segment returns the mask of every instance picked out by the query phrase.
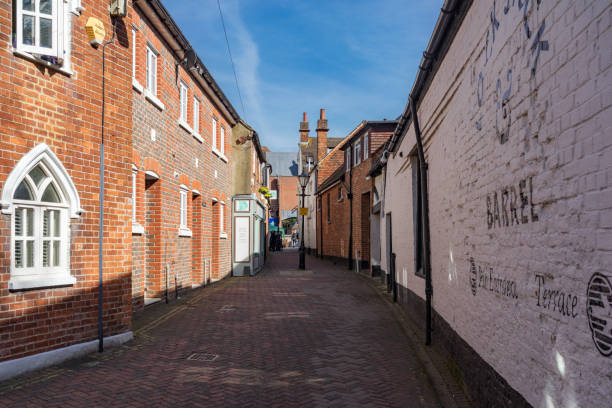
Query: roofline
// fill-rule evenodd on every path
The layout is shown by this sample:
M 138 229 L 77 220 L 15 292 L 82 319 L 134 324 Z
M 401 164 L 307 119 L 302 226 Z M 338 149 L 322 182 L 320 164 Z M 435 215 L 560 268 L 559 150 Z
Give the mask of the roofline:
M 364 121 L 364 127 L 358 132 L 354 134 L 351 138 L 347 140 L 347 143 L 343 146 L 343 150 L 346 145 L 362 135 L 365 131 L 371 128 L 376 125 L 388 124 L 393 125 L 393 124 L 397 125 L 399 121 L 397 120 L 387 120 L 385 121 Z
M 171 47 L 173 51 L 179 60 L 183 60 L 189 50 L 195 51 L 167 10 L 160 0 L 133 0 L 133 4 L 139 8 L 149 19 Z M 195 54 L 195 65 L 199 66 L 200 70 L 187 70 L 189 74 L 194 76 L 231 124 L 233 127 L 240 119 L 240 117 L 226 96 L 221 89 L 197 54 Z M 158 21 L 154 21 L 153 17 L 153 13 Z M 165 31 L 160 29 L 163 27 Z
M 320 189 L 317 190 L 316 193 L 318 195 L 322 194 L 330 189 L 341 181 L 345 174 L 345 172 L 343 171 L 336 174 L 340 169 L 344 170 L 344 165 L 340 165 L 328 178 L 321 183 Z M 324 184 L 329 183 L 329 186 Z
M 357 132 L 365 125 L 366 121 L 361 121 L 342 141 L 322 158 L 317 162 L 317 166 L 319 163 L 323 163 L 327 158 L 331 156 L 331 154 L 341 149 L 344 144 Z
M 418 68 L 418 72 L 403 113 L 399 116 L 399 122 L 391 139 L 390 145 L 388 150 L 392 152 L 396 150 L 404 136 L 412 121 L 410 110 L 410 101 L 411 97 L 418 108 L 422 94 L 426 93 L 436 73 L 453 41 L 458 30 L 462 23 L 467 12 L 472 4 L 473 0 L 445 0 L 432 34 L 429 41 Z

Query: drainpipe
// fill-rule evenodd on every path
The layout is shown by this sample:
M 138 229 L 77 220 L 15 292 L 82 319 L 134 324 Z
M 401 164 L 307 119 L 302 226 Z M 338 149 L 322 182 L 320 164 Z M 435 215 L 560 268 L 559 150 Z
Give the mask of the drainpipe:
M 104 229 L 103 225 L 104 219 L 104 183 L 105 179 L 104 177 L 105 165 L 104 160 L 105 156 L 104 151 L 105 110 L 105 53 L 106 47 L 114 42 L 116 33 L 116 26 L 114 18 L 113 21 L 113 35 L 111 40 L 104 43 L 102 47 L 102 102 L 101 125 L 100 169 L 100 186 L 99 209 L 99 254 L 98 258 L 99 288 L 98 333 L 98 351 L 103 353 L 103 339 L 104 335 L 103 328 L 103 237 Z
M 348 270 L 353 270 L 352 262 L 353 240 L 353 229 L 352 231 L 353 223 L 353 205 L 352 182 L 352 176 L 353 166 L 351 165 L 349 173 L 349 190 L 347 194 L 349 201 L 350 210 L 349 229 L 349 237 L 348 260 Z M 352 161 L 352 154 L 351 159 Z
M 416 106 L 412 95 L 409 96 L 410 102 L 411 114 L 415 131 L 420 168 L 420 172 L 421 188 L 419 192 L 421 199 L 422 218 L 421 219 L 422 226 L 423 250 L 423 266 L 425 274 L 426 287 L 425 291 L 426 295 L 426 336 L 425 345 L 431 345 L 431 300 L 433 292 L 431 278 L 430 238 L 428 194 L 427 173 L 427 165 L 425 160 L 422 142 L 422 138 L 417 113 Z

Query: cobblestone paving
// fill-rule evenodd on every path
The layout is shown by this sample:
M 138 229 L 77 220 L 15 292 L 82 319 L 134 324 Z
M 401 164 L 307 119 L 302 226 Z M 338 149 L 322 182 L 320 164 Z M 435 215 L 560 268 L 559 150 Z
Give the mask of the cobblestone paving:
M 439 407 L 438 399 L 409 343 L 383 301 L 363 279 L 331 263 L 307 257 L 307 271 L 296 271 L 297 253 L 272 254 L 264 272 L 253 278 L 230 278 L 216 286 L 197 290 L 158 317 L 136 330 L 135 340 L 120 348 L 54 367 L 0 384 L 0 407 L 92 407 L 96 406 L 175 407 Z

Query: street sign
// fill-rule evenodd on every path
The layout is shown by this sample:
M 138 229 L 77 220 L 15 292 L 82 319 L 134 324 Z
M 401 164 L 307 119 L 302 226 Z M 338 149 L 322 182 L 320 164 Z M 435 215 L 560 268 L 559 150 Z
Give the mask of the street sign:
M 299 210 L 299 215 L 302 216 L 307 216 L 308 214 L 308 208 L 300 207 Z

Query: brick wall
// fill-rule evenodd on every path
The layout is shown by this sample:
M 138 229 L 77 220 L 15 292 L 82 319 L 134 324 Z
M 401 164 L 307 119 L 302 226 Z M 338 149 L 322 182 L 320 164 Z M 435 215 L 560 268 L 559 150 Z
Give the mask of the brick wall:
M 107 3 L 83 0 L 84 12 L 79 16 L 70 13 L 71 31 L 71 74 L 58 72 L 14 54 L 11 49 L 12 1 L 4 0 L 0 3 L 0 51 L 2 90 L 0 96 L 0 191 L 6 186 L 7 178 L 21 159 L 36 146 L 45 143 L 61 163 L 75 187 L 84 213 L 70 220 L 69 262 L 71 276 L 77 279 L 75 284 L 59 288 L 36 288 L 26 291 L 9 291 L 8 286 L 11 275 L 11 225 L 13 214 L 0 214 L 0 360 L 13 359 L 92 340 L 97 338 L 98 278 L 99 155 L 101 144 L 101 100 L 102 84 L 101 49 L 90 46 L 85 30 L 85 23 L 89 17 L 96 17 L 104 24 L 109 41 L 112 30 Z M 128 6 L 128 17 L 119 23 L 116 41 L 106 48 L 106 99 L 105 152 L 106 182 L 104 237 L 104 335 L 109 336 L 130 330 L 131 306 L 129 301 L 131 289 L 130 220 L 130 176 L 132 115 L 129 42 L 125 30 L 131 24 L 132 10 Z
M 612 111 L 611 55 L 608 48 L 612 37 L 611 3 L 603 1 L 549 1 L 515 3 L 505 10 L 501 2 L 473 2 L 426 94 L 421 99 L 418 111 L 429 168 L 429 185 L 434 321 L 433 341 L 446 344 L 473 401 L 480 406 L 514 406 L 526 403 L 536 406 L 602 406 L 609 402 L 610 336 L 599 331 L 597 324 L 612 325 L 609 312 L 612 253 L 611 213 L 612 209 Z M 388 162 L 384 210 L 393 218 L 393 248 L 397 256 L 397 271 L 408 308 L 417 320 L 423 321 L 422 309 L 412 307 L 424 299 L 424 280 L 415 276 L 412 195 L 412 172 L 409 155 L 416 142 L 412 127 Z
M 337 184 L 322 193 L 318 194 L 320 205 L 318 212 L 322 215 L 317 218 L 317 232 L 319 235 L 318 243 L 321 256 L 334 258 L 345 259 L 348 257 L 349 245 L 349 234 L 350 228 L 349 217 L 350 205 L 347 197 L 346 190 L 341 184 Z M 343 199 L 339 201 L 339 189 L 343 189 Z
M 142 307 L 142 299 L 156 299 L 164 297 L 167 290 L 173 297 L 176 285 L 179 290 L 202 284 L 209 280 L 222 278 L 230 272 L 231 236 L 231 129 L 228 118 L 224 116 L 194 76 L 198 74 L 176 65 L 180 60 L 167 44 L 163 33 L 158 31 L 138 8 L 134 23 L 136 30 L 136 81 L 140 84 L 133 87 L 134 114 L 133 139 L 135 167 L 138 171 L 138 187 L 137 200 L 144 199 L 146 212 L 138 212 L 138 221 L 145 233 L 133 233 L 134 281 L 140 284 L 133 289 L 134 307 Z M 148 95 L 146 75 L 146 55 L 148 43 L 157 54 L 157 98 L 161 105 Z M 180 231 L 180 196 L 181 186 L 187 190 L 187 230 Z M 187 86 L 187 121 L 180 121 L 180 83 Z M 225 230 L 221 232 L 218 206 L 224 206 Z M 199 102 L 199 117 L 196 130 L 194 105 L 195 97 Z M 213 117 L 216 121 L 216 149 L 213 148 Z M 224 149 L 221 149 L 221 132 L 224 128 Z

